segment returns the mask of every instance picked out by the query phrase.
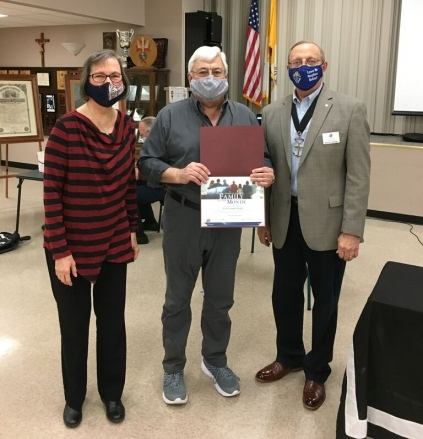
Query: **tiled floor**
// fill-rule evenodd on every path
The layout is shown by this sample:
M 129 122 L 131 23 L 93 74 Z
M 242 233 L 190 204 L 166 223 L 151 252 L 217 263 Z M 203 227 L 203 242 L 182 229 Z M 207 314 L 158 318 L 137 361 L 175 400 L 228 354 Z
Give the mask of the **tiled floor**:
M 73 438 L 107 439 L 153 438 L 331 439 L 335 437 L 335 424 L 343 374 L 354 328 L 361 311 L 385 263 L 389 260 L 423 266 L 423 248 L 406 225 L 367 219 L 365 242 L 361 247 L 359 258 L 348 264 L 341 295 L 338 330 L 331 376 L 327 384 L 327 401 L 317 412 L 306 411 L 302 406 L 301 397 L 304 377 L 300 372 L 273 384 L 259 384 L 254 379 L 255 372 L 275 358 L 275 332 L 270 298 L 273 274 L 271 252 L 256 240 L 255 253 L 250 254 L 251 230 L 244 230 L 237 274 L 235 304 L 231 312 L 233 331 L 228 353 L 229 364 L 241 379 L 242 392 L 239 397 L 225 399 L 216 392 L 210 380 L 200 371 L 201 355 L 201 335 L 199 323 L 202 296 L 198 282 L 192 299 L 193 319 L 187 351 L 186 383 L 190 399 L 184 407 L 167 407 L 161 399 L 162 379 L 161 311 L 165 284 L 161 246 L 162 234 L 149 232 L 150 244 L 141 247 L 139 260 L 129 266 L 127 306 L 128 361 L 127 380 L 123 398 L 127 411 L 126 421 L 120 425 L 110 424 L 106 419 L 103 407 L 96 390 L 95 369 L 94 320 L 92 324 L 89 364 L 89 383 L 82 424 L 75 431 L 66 429 L 62 422 L 63 400 L 60 364 L 60 342 L 57 315 L 44 261 L 41 226 L 43 222 L 42 187 L 41 182 L 27 181 L 23 184 L 20 235 L 31 235 L 31 240 L 20 244 L 17 250 L 0 256 L 0 439 Z M 4 198 L 4 180 L 0 180 L 0 231 L 14 231 L 17 197 L 16 181 L 11 179 L 9 199 Z M 304 332 L 306 344 L 310 345 L 310 328 L 311 312 L 306 311 Z M 415 226 L 414 230 L 423 241 L 423 226 Z

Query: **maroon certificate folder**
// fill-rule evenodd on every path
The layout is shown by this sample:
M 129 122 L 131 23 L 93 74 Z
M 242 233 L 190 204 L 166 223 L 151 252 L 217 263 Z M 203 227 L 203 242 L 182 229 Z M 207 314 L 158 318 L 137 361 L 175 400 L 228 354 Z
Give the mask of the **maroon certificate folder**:
M 250 176 L 252 169 L 264 167 L 264 135 L 262 126 L 249 126 L 224 126 L 202 127 L 200 130 L 200 162 L 209 168 L 212 176 Z

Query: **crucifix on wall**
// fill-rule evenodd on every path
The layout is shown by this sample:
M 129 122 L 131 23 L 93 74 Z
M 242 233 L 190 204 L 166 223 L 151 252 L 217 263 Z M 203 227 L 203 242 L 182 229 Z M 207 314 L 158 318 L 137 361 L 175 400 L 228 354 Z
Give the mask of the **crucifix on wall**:
M 36 42 L 39 44 L 40 48 L 41 61 L 42 67 L 45 67 L 45 63 L 44 54 L 45 51 L 44 44 L 50 42 L 50 40 L 48 39 L 44 39 L 44 33 L 40 33 L 40 37 L 39 39 L 35 39 L 35 43 Z

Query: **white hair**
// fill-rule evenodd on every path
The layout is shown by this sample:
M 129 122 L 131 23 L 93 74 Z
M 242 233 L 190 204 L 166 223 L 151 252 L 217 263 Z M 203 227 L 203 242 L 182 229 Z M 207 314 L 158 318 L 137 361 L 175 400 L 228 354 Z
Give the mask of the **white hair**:
M 221 51 L 219 47 L 215 46 L 209 47 L 211 46 L 201 46 L 194 52 L 190 59 L 188 63 L 188 72 L 191 72 L 194 65 L 196 61 L 200 60 L 210 62 L 214 60 L 219 55 L 225 68 L 226 73 L 228 73 L 228 67 L 225 53 Z

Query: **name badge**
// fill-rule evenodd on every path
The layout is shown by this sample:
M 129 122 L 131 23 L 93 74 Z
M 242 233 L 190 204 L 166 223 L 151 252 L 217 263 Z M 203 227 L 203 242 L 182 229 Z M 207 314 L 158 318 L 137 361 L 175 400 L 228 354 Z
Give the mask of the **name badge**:
M 324 133 L 322 134 L 323 140 L 323 144 L 331 144 L 340 143 L 340 136 L 339 132 L 333 132 L 331 133 Z

